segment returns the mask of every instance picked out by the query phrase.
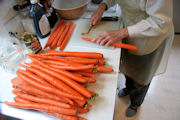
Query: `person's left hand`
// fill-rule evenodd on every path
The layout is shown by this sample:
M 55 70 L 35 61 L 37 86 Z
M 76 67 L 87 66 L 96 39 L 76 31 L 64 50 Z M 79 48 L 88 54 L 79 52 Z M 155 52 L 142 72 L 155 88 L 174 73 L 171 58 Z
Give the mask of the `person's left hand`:
M 93 38 L 93 42 L 94 42 L 101 45 L 110 46 L 111 44 L 121 40 L 124 38 L 128 37 L 128 32 L 127 28 L 125 28 L 118 30 L 106 31 L 99 35 L 94 39 Z

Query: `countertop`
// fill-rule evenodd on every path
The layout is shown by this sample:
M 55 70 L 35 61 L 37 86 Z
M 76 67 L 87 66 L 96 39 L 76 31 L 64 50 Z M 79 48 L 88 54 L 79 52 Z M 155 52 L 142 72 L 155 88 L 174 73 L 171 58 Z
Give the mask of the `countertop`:
M 72 36 L 68 44 L 65 49 L 65 51 L 73 51 L 94 52 L 99 52 L 104 54 L 104 56 L 111 67 L 113 67 L 114 71 L 113 73 L 107 73 L 109 74 L 102 73 L 98 73 L 96 76 L 97 83 L 88 85 L 88 89 L 89 89 L 98 93 L 100 95 L 92 102 L 91 100 L 93 106 L 90 111 L 86 114 L 82 115 L 84 117 L 88 119 L 89 120 L 113 120 L 114 109 L 116 93 L 117 84 L 119 67 L 120 55 L 121 49 L 117 48 L 112 49 L 94 48 L 84 47 L 83 44 L 78 46 L 74 46 L 73 43 L 73 38 Z M 0 113 L 19 118 L 26 120 L 45 120 L 60 119 L 55 117 L 35 111 L 28 110 L 24 110 L 10 107 L 4 104 L 5 103 L 0 103 Z M 9 101 L 13 101 L 14 96 L 11 91 L 12 91 L 12 85 L 10 81 L 12 78 L 16 76 L 15 74 L 11 74 L 4 71 L 4 70 L 0 69 L 0 101 L 3 102 L 6 100 Z M 48 38 L 44 39 L 40 40 L 42 46 L 44 46 Z M 80 19 L 73 22 L 77 23 L 82 19 Z M 73 34 L 76 34 L 76 31 L 74 31 Z M 77 27 L 79 25 L 78 24 L 75 26 Z

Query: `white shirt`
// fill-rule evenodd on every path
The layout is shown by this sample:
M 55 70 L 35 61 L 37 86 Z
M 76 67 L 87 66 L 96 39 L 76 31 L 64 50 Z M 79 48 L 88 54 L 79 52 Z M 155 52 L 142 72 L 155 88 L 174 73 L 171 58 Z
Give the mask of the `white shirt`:
M 128 41 L 129 44 L 137 45 L 138 49 L 136 52 L 130 51 L 132 54 L 141 55 L 149 54 L 150 53 L 157 49 L 160 44 L 168 37 L 172 34 L 173 34 L 172 11 L 172 0 L 104 0 L 103 2 L 107 4 L 108 8 L 116 4 L 119 4 L 121 8 L 122 12 L 122 17 L 124 25 L 124 27 L 127 27 L 129 34 L 130 39 Z

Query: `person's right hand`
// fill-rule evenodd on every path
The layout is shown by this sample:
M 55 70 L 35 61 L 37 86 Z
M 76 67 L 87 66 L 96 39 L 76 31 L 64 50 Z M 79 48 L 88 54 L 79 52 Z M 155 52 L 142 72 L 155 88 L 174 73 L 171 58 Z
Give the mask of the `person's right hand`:
M 90 26 L 94 25 L 92 26 L 99 24 L 99 23 L 101 20 L 103 14 L 106 8 L 106 4 L 104 3 L 102 3 L 99 7 L 93 14 L 91 18 L 90 23 L 89 22 Z

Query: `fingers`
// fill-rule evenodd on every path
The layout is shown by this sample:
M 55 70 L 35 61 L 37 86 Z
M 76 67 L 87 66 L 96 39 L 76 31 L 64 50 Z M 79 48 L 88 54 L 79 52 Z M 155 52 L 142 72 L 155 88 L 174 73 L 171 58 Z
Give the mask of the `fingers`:
M 99 35 L 97 38 L 93 39 L 93 43 L 94 42 L 101 45 L 106 45 L 104 44 L 108 43 L 109 39 L 110 41 L 109 37 L 103 35 Z
M 110 40 L 105 44 L 106 47 L 110 46 L 113 42 L 114 41 Z
M 89 25 L 92 26 L 90 25 L 95 25 L 99 24 L 99 23 L 101 19 L 98 18 L 100 17 L 93 16 L 90 21 Z

